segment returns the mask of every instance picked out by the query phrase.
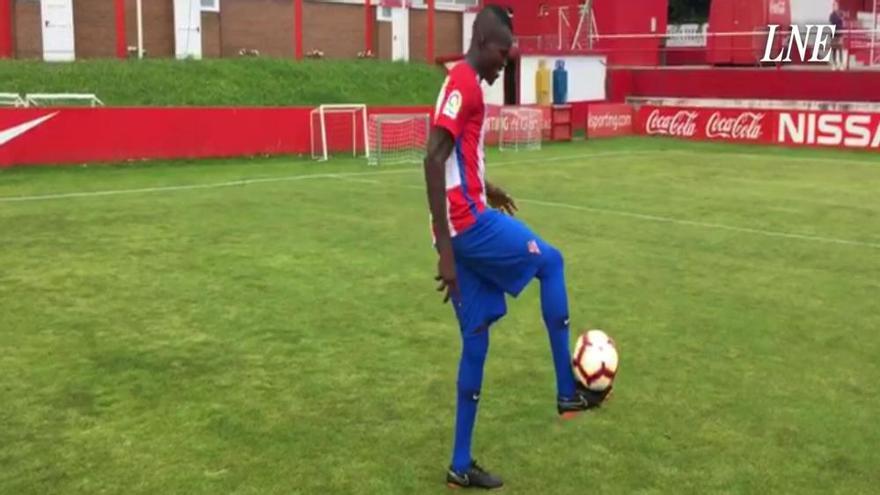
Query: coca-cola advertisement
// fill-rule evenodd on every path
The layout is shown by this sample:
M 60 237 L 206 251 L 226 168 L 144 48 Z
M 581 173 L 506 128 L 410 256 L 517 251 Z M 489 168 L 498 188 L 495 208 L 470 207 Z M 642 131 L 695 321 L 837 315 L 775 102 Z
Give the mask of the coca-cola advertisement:
M 715 111 L 709 117 L 705 128 L 706 136 L 711 139 L 718 139 L 741 140 L 759 141 L 768 133 L 764 131 L 765 121 L 770 122 L 766 112 L 750 111 L 738 111 L 727 112 Z
M 741 109 L 717 109 L 670 107 L 644 106 L 638 111 L 638 129 L 641 134 L 705 140 L 703 139 L 744 142 L 761 142 L 768 143 L 773 141 L 775 117 L 774 112 L 770 111 Z
M 748 143 L 772 144 L 790 146 L 831 147 L 880 151 L 880 113 L 860 112 L 838 112 L 820 111 L 682 107 L 669 107 L 648 105 L 640 107 L 637 114 L 636 133 L 644 135 L 654 135 L 701 140 L 715 140 Z

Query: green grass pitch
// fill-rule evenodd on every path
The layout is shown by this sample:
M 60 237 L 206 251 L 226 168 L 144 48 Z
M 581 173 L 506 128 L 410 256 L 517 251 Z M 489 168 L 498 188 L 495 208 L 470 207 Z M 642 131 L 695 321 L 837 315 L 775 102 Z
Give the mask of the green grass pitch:
M 459 340 L 453 314 L 434 289 L 435 255 L 431 248 L 421 167 L 369 168 L 361 161 L 338 159 L 322 165 L 294 158 L 96 167 L 14 169 L 0 175 L 0 494 L 414 494 L 447 493 L 443 481 L 451 447 Z M 875 493 L 880 483 L 880 194 L 880 162 L 876 155 L 694 144 L 657 140 L 623 139 L 547 146 L 541 152 L 489 153 L 488 175 L 519 199 L 520 217 L 565 254 L 573 329 L 604 328 L 620 345 L 621 367 L 614 399 L 602 410 L 565 423 L 556 419 L 553 370 L 534 283 L 511 307 L 508 316 L 493 329 L 475 441 L 475 457 L 504 477 L 508 494 Z

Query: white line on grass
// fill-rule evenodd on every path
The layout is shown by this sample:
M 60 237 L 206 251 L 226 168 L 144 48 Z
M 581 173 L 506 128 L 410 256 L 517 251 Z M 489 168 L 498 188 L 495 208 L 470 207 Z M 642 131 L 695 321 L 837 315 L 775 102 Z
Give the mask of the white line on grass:
M 644 220 L 705 228 L 724 230 L 768 236 L 827 243 L 868 247 L 880 249 L 880 244 L 860 241 L 774 231 L 706 222 L 688 220 L 616 210 L 583 206 L 557 202 L 553 202 L 531 199 L 520 199 L 519 202 L 528 203 L 544 206 L 622 216 Z
M 222 188 L 242 186 L 253 184 L 297 181 L 315 179 L 335 179 L 421 172 L 421 167 L 357 172 L 302 174 L 230 181 L 213 183 L 126 189 L 49 194 L 22 196 L 10 196 L 0 197 L 0 203 L 22 202 L 82 198 L 135 194 L 167 192 Z M 508 165 L 551 162 L 580 159 L 603 158 L 617 156 L 633 156 L 657 153 L 653 150 L 631 151 L 592 153 L 583 153 L 571 155 L 495 162 L 491 164 L 492 168 Z
M 668 150 L 659 150 L 666 153 L 693 155 L 707 155 L 725 157 L 723 156 L 750 159 L 766 159 L 770 158 L 777 159 L 781 161 L 800 162 L 812 162 L 842 164 L 842 163 L 867 165 L 876 166 L 880 161 L 863 160 L 848 158 L 818 157 L 798 156 L 788 156 L 772 154 L 746 153 L 736 152 L 684 150 L 667 149 Z M 866 157 L 871 156 L 866 154 Z
M 774 231 L 744 227 L 674 218 L 609 209 L 591 207 L 565 203 L 523 198 L 517 198 L 518 203 L 560 208 L 620 216 L 650 221 L 698 227 L 761 235 L 826 243 L 867 247 L 880 249 L 880 243 L 874 243 L 835 238 Z M 422 186 L 408 185 L 402 185 L 405 189 L 424 190 Z M 381 181 L 370 181 L 380 185 Z
M 301 174 L 296 175 L 239 180 L 214 183 L 83 192 L 10 197 L 0 197 L 0 203 L 36 201 L 91 197 L 223 188 L 265 183 L 283 182 L 316 179 L 339 179 L 377 184 L 382 182 L 368 179 L 356 179 L 360 177 L 421 172 L 421 167 L 412 168 L 344 173 Z M 530 199 L 520 199 L 519 201 L 538 205 L 622 216 L 644 220 L 724 230 L 768 236 L 837 244 L 867 247 L 880 249 L 880 244 L 853 240 L 781 232 L 665 217 L 615 210 L 590 207 L 571 204 Z M 492 167 L 510 165 L 619 156 L 633 156 L 668 152 L 693 155 L 706 155 L 701 151 L 677 150 L 641 150 L 616 152 L 584 153 L 553 157 L 493 162 Z M 801 157 L 778 157 L 784 160 L 809 161 L 827 161 L 865 163 L 858 160 L 842 160 Z M 709 152 L 711 154 L 749 158 L 762 156 L 757 154 Z M 413 189 L 423 189 L 419 186 L 404 186 Z

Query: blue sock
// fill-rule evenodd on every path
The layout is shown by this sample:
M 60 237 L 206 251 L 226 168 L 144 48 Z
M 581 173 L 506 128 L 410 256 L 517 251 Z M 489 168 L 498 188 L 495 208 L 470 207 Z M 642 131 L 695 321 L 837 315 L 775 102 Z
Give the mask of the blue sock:
M 537 273 L 537 277 L 540 281 L 541 285 L 540 291 L 542 314 L 548 333 L 556 374 L 558 396 L 568 398 L 573 396 L 575 392 L 575 381 L 572 369 L 569 343 L 568 310 L 567 294 L 565 284 L 563 259 L 560 252 L 555 248 L 546 244 L 541 247 L 542 256 L 545 261 Z
M 452 469 L 457 472 L 463 472 L 469 469 L 472 461 L 471 452 L 472 436 L 476 417 L 485 361 L 488 350 L 489 338 L 488 329 L 482 329 L 473 334 L 464 336 L 461 360 L 459 365 L 458 384 L 458 392 L 456 416 L 454 449 L 452 461 Z

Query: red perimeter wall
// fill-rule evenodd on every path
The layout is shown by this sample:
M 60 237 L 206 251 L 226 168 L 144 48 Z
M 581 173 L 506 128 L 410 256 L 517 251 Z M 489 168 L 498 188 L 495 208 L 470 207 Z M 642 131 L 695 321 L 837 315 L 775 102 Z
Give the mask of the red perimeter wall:
M 289 107 L 285 108 L 44 108 L 0 109 L 0 166 L 39 164 L 68 164 L 150 159 L 225 157 L 270 154 L 305 154 L 311 151 L 311 107 Z M 352 133 L 350 116 L 328 117 L 328 146 L 332 151 L 339 144 L 350 144 Z M 431 113 L 432 107 L 392 107 L 370 108 L 369 113 Z M 362 138 L 358 140 L 358 148 L 363 146 Z
M 880 102 L 880 72 L 836 72 L 820 70 L 730 69 L 610 69 L 608 95 L 610 101 L 621 102 L 628 96 L 744 99 L 754 99 Z

